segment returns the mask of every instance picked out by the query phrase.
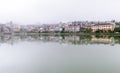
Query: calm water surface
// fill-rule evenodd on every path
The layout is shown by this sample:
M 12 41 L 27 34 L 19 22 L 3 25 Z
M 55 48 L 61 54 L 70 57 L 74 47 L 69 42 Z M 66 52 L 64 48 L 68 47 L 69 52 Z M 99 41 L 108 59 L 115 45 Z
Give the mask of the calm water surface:
M 120 50 L 119 37 L 105 36 L 61 36 L 17 36 L 12 36 L 6 35 L 8 36 L 1 36 L 0 39 L 1 37 L 0 43 L 1 41 L 0 48 L 0 73 L 120 73 Z

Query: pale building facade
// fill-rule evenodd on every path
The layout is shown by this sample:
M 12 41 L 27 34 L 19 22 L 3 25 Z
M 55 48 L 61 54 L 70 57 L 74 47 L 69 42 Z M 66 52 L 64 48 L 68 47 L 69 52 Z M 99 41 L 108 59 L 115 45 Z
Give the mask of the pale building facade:
M 91 27 L 92 31 L 94 32 L 98 30 L 110 31 L 108 30 L 113 31 L 114 31 L 115 27 L 115 23 L 98 23 L 100 24 L 96 24 L 92 26 Z

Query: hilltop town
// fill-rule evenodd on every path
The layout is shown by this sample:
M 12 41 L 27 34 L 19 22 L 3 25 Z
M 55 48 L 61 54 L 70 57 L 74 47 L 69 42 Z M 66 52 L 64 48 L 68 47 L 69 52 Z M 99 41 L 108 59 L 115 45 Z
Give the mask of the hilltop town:
M 95 33 L 93 32 L 97 33 L 112 32 L 119 33 L 120 31 L 120 22 L 116 22 L 114 19 L 113 21 L 109 21 L 99 22 L 101 21 L 96 22 L 90 21 L 92 22 L 86 21 L 77 21 L 62 23 L 62 22 L 55 24 L 39 24 L 25 25 L 13 24 L 15 23 L 11 22 L 4 24 L 0 24 L 0 32 L 3 33 L 49 33 L 51 32 L 56 33 L 60 32 L 61 33 L 66 33 L 77 32 L 75 33 L 79 32 L 83 32 L 90 33 L 90 32 Z

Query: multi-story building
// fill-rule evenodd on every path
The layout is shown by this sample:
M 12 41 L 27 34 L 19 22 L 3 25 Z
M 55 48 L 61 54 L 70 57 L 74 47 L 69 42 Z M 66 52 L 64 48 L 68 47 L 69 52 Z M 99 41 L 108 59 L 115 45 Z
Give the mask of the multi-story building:
M 94 32 L 98 30 L 110 31 L 108 30 L 113 31 L 114 31 L 115 27 L 115 23 L 110 22 L 107 22 L 103 23 L 98 23 L 91 26 L 92 31 Z
M 66 23 L 64 27 L 66 33 L 67 32 L 79 32 L 80 30 L 80 25 L 70 22 L 68 23 Z
M 119 28 L 120 28 L 120 22 L 116 22 L 115 24 L 117 25 L 114 27 Z
M 15 32 L 20 32 L 21 30 L 21 26 L 16 24 L 12 27 L 12 31 Z

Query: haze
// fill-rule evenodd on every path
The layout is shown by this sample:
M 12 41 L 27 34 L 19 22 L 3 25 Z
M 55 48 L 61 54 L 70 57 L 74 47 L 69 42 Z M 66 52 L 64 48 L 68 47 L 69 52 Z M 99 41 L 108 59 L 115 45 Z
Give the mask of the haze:
M 103 21 L 110 20 L 114 19 L 119 21 L 120 19 L 120 9 L 119 11 L 120 3 L 119 5 L 120 1 L 118 0 L 0 0 L 0 23 L 5 23 L 11 21 L 18 23 L 26 24 L 37 23 L 54 23 L 70 21 L 88 20 L 89 21 Z

